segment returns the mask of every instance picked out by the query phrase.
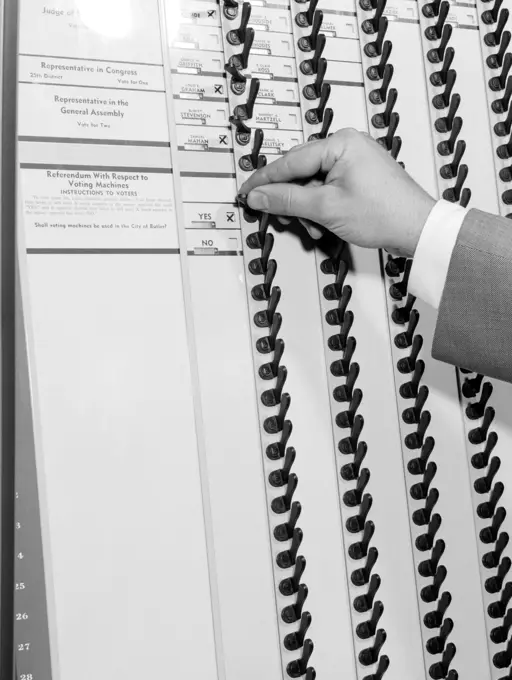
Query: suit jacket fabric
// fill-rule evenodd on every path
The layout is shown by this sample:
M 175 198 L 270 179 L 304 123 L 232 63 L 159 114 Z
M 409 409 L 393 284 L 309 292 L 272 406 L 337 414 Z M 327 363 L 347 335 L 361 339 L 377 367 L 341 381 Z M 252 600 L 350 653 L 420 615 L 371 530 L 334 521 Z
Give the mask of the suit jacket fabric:
M 451 259 L 439 310 L 431 355 L 436 359 L 505 381 L 512 382 L 512 220 L 495 216 L 473 209 L 468 212 L 461 227 Z

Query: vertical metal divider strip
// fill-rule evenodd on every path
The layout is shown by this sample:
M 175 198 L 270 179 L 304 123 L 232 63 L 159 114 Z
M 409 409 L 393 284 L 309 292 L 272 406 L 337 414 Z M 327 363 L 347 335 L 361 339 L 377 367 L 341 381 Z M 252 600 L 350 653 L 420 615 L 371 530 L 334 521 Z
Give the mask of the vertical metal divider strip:
M 468 472 L 471 488 L 475 490 L 485 476 L 492 473 L 490 492 L 502 487 L 501 503 L 490 518 L 482 518 L 480 501 L 484 501 L 481 495 L 472 494 L 475 526 L 475 538 L 480 559 L 484 565 L 487 556 L 496 546 L 496 540 L 506 535 L 510 537 L 511 519 L 506 513 L 507 501 L 509 514 L 511 501 L 510 466 L 506 452 L 509 448 L 512 435 L 510 415 L 502 412 L 506 405 L 510 408 L 510 385 L 473 373 L 464 377 L 458 370 L 460 403 L 462 411 L 467 442 Z M 487 9 L 480 11 L 477 1 L 476 10 L 480 37 L 480 48 L 485 85 L 499 211 L 501 216 L 510 217 L 508 206 L 512 201 L 512 195 L 506 188 L 506 183 L 512 181 L 512 174 L 507 164 L 510 155 L 506 149 L 512 136 L 507 114 L 510 110 L 510 99 L 506 106 L 500 106 L 501 98 L 508 96 L 504 91 L 512 87 L 512 78 L 508 75 L 512 62 L 512 54 L 507 50 L 510 43 L 510 30 L 502 33 L 500 42 L 490 45 L 487 38 L 496 28 L 495 23 L 504 18 L 502 29 L 510 29 L 509 1 L 493 20 L 484 21 L 484 16 L 491 17 L 493 12 Z M 495 608 L 504 590 L 512 583 L 506 579 L 507 572 L 505 568 L 503 579 L 498 576 L 502 568 L 511 562 L 512 548 L 509 542 L 500 553 L 498 571 L 487 580 L 481 570 L 481 589 L 484 604 L 490 666 L 493 680 L 503 677 L 495 661 L 501 657 L 507 659 L 507 648 L 510 643 L 509 632 L 505 630 L 504 638 L 497 637 L 507 612 L 507 604 L 502 612 L 489 614 Z M 493 403 L 499 408 L 483 442 L 478 443 L 473 440 L 474 434 L 483 423 L 482 417 Z M 477 407 L 481 399 L 485 409 L 475 418 L 469 418 L 467 414 Z M 492 532 L 492 523 L 500 509 L 503 513 L 494 536 Z M 493 462 L 502 465 L 497 471 L 492 471 Z M 502 43 L 505 48 L 500 60 L 497 55 L 501 50 Z M 481 536 L 487 532 L 489 536 L 484 544 Z M 498 83 L 502 74 L 505 73 L 505 82 Z M 510 480 L 505 486 L 501 480 Z M 473 383 L 477 389 L 472 390 Z
M 1 307 L 1 361 L 0 368 L 1 390 L 1 472 L 0 507 L 1 536 L 0 605 L 1 609 L 0 632 L 0 677 L 11 680 L 14 670 L 14 560 L 15 542 L 14 535 L 15 491 L 15 356 L 16 339 L 15 324 L 16 239 L 17 135 L 17 80 L 18 0 L 5 0 L 0 5 L 1 19 L 2 116 L 1 153 L 1 241 L 0 245 Z
M 486 23 L 482 20 L 482 16 L 485 12 L 479 10 L 479 5 L 477 0 L 476 10 L 479 27 L 479 32 L 483 39 L 480 43 L 483 68 L 485 76 L 489 76 L 489 81 L 486 82 L 486 93 L 490 118 L 491 132 L 491 137 L 499 147 L 498 141 L 500 138 L 505 142 L 506 137 L 510 137 L 510 129 L 507 136 L 506 129 L 501 132 L 498 136 L 492 123 L 493 119 L 499 125 L 504 125 L 507 117 L 507 110 L 497 111 L 493 108 L 494 101 L 504 95 L 503 91 L 509 81 L 509 77 L 506 77 L 505 82 L 501 88 L 492 90 L 490 85 L 490 81 L 500 74 L 503 63 L 499 64 L 499 60 L 496 60 L 495 68 L 491 69 L 488 61 L 499 50 L 499 44 L 493 47 L 485 43 L 485 37 L 494 30 L 493 23 Z M 499 173 L 506 168 L 507 164 L 506 159 L 498 155 L 496 147 L 493 154 L 497 188 L 501 191 L 504 183 Z M 499 196 L 499 208 L 501 216 L 507 216 L 512 210 L 507 208 L 505 203 L 501 194 Z M 504 28 L 511 28 L 512 23 L 509 18 L 505 23 Z M 512 174 L 510 173 L 506 181 L 510 182 L 512 178 Z M 505 54 L 510 54 L 507 49 Z M 504 40 L 504 35 L 500 43 Z
M 416 590 L 416 594 L 420 615 L 425 610 L 425 606 L 422 602 L 422 597 L 423 589 L 420 589 L 419 573 L 417 570 L 418 565 L 415 554 L 415 544 L 417 548 L 418 532 L 413 530 L 413 524 L 411 521 L 414 515 L 413 510 L 413 502 L 407 493 L 407 501 L 410 515 L 409 522 L 409 529 L 413 547 L 411 556 L 415 565 Z M 395 391 L 398 414 L 399 426 L 403 437 L 404 435 L 404 429 L 400 415 L 400 397 L 402 396 L 400 391 L 401 385 L 399 381 L 399 375 L 397 372 L 396 367 L 400 365 L 400 361 L 404 361 L 403 353 L 397 350 L 396 342 L 391 342 L 390 347 L 393 358 L 393 362 L 395 366 L 394 374 L 395 384 Z M 425 674 L 430 663 L 433 659 L 428 659 L 427 643 L 425 625 L 425 618 L 421 622 L 421 631 L 423 642 L 423 656 L 425 667 Z M 364 46 L 364 41 L 361 40 L 363 68 L 364 72 L 369 67 L 375 66 L 364 48 L 368 46 L 368 41 Z M 418 448 L 418 446 L 412 447 L 407 446 L 407 438 L 412 435 L 410 433 L 402 442 L 403 469 L 404 480 L 408 488 L 407 477 L 408 466 L 404 448 L 404 442 L 408 448 Z M 386 290 L 386 302 L 388 310 L 389 323 L 395 323 L 392 313 L 400 310 L 400 307 L 392 304 Z M 384 17 L 380 19 L 379 25 L 379 29 L 384 29 L 384 36 L 386 33 L 385 22 L 389 21 L 394 18 L 393 13 L 394 8 L 390 11 L 388 7 L 390 18 L 388 21 L 386 10 L 384 13 Z M 386 274 L 385 256 L 384 251 L 380 251 L 383 282 L 394 284 L 392 279 L 386 282 L 385 274 Z M 357 12 L 361 21 L 367 19 L 366 12 L 362 12 L 362 3 L 357 3 Z M 406 324 L 406 330 L 411 317 L 414 312 L 414 300 L 410 312 L 402 322 Z M 374 112 L 378 114 L 378 109 L 373 101 L 369 106 L 368 115 Z M 367 96 L 369 95 L 368 84 L 366 73 L 364 79 Z M 369 10 L 376 5 L 367 1 L 365 9 Z M 397 300 L 408 299 L 406 289 L 401 297 L 396 298 Z M 398 135 L 400 133 L 399 118 L 397 117 L 396 122 Z M 400 152 L 401 142 L 395 150 L 395 157 Z M 404 271 L 405 260 L 397 276 L 400 276 Z M 419 445 L 419 449 L 423 451 L 423 434 Z M 372 136 L 377 137 L 376 133 L 370 124 L 370 129 Z M 398 90 L 398 109 L 400 109 L 400 90 Z M 434 607 L 439 596 L 439 590 L 433 602 Z M 373 56 L 380 59 L 381 52 L 379 52 Z M 411 346 L 414 337 L 414 331 L 410 341 L 409 346 Z M 430 528 L 430 521 L 427 521 L 427 528 Z M 431 674 L 433 666 L 431 665 L 429 671 Z M 407 283 L 406 275 L 408 274 L 404 274 L 404 279 Z M 405 371 L 404 380 L 406 376 L 409 371 Z M 411 373 L 414 370 L 415 366 L 411 369 Z M 412 18 L 408 16 L 408 22 Z M 416 421 L 421 428 L 420 422 Z M 391 86 L 393 86 L 393 82 L 391 79 Z M 418 508 L 415 512 L 421 511 Z M 398 331 L 401 326 L 397 326 Z M 369 41 L 374 38 L 368 38 Z M 421 386 L 421 377 L 419 383 Z M 393 151 L 392 148 L 387 150 Z M 421 413 L 425 414 L 425 410 Z M 414 363 L 416 366 L 416 359 Z M 426 407 L 428 408 L 428 402 Z
M 278 543 L 272 530 L 279 526 L 284 526 L 292 516 L 290 510 L 272 517 L 271 512 L 272 501 L 277 500 L 282 492 L 278 487 L 274 492 L 270 487 L 267 480 L 269 469 L 274 473 L 278 471 L 284 458 L 270 460 L 266 455 L 269 446 L 277 446 L 274 435 L 270 436 L 263 431 L 263 423 L 266 417 L 277 415 L 279 403 L 274 407 L 268 406 L 263 412 L 261 398 L 262 390 L 259 385 L 271 389 L 275 382 L 267 380 L 263 383 L 256 361 L 256 355 L 253 349 L 254 383 L 257 396 L 263 474 L 265 481 L 265 491 L 267 502 L 267 518 L 271 550 L 272 570 L 274 581 L 275 604 L 279 638 L 278 642 L 282 665 L 283 678 L 289 677 L 292 673 L 299 672 L 297 657 L 301 652 L 303 645 L 294 651 L 283 646 L 285 637 L 294 632 L 295 622 L 285 623 L 281 612 L 291 607 L 290 594 L 294 605 L 297 598 L 296 592 L 288 593 L 286 598 L 282 597 L 285 593 L 280 591 L 280 584 L 290 581 L 294 570 L 294 565 L 288 568 L 277 570 L 276 558 L 278 553 L 285 551 L 290 544 L 291 539 Z M 243 257 L 244 261 L 245 283 L 247 292 L 249 323 L 253 344 L 257 341 L 259 336 L 255 329 L 255 323 L 250 311 L 261 312 L 262 308 L 256 304 L 250 293 L 250 286 L 247 277 L 249 262 L 252 258 L 245 239 L 244 226 L 246 231 L 249 224 L 244 217 L 244 210 L 240 208 Z M 235 161 L 236 183 L 239 188 L 241 179 L 238 168 L 239 146 L 232 130 Z M 221 26 L 224 51 L 227 62 L 228 48 L 225 29 L 226 25 L 222 12 L 222 0 L 218 3 L 221 10 Z M 247 87 L 245 92 L 246 96 L 252 79 L 251 70 L 250 54 L 249 63 L 245 71 L 247 75 Z M 299 675 L 307 674 L 307 680 L 313 680 L 316 674 L 313 668 L 309 668 Z M 228 98 L 230 113 L 233 114 L 232 96 L 228 88 Z M 252 133 L 251 138 L 246 149 L 250 149 L 253 139 Z M 271 469 L 269 464 L 275 465 L 276 461 L 280 465 Z M 300 615 L 295 624 L 301 624 Z M 259 219 L 254 224 L 257 230 Z M 273 350 L 268 356 L 276 355 Z M 281 600 L 287 605 L 284 609 Z M 256 128 L 252 126 L 251 134 Z M 302 127 L 299 134 L 302 138 Z M 238 6 L 243 7 L 241 1 Z
M 441 175 L 441 166 L 451 163 L 455 152 L 454 148 L 450 154 L 441 156 L 438 149 L 434 146 L 436 163 L 439 196 L 466 205 L 470 202 L 471 194 L 467 189 L 459 195 L 450 196 L 445 193 L 451 191 L 450 185 L 456 178 L 448 180 Z M 467 465 L 467 478 L 474 510 L 471 519 L 474 530 L 475 543 L 479 559 L 481 560 L 485 552 L 482 548 L 477 525 L 478 521 L 476 512 L 478 503 L 474 488 L 475 477 L 481 476 L 474 474 L 470 458 L 466 455 Z M 490 623 L 486 605 L 490 598 L 486 594 L 485 581 L 482 574 L 482 566 L 480 566 L 480 590 L 482 599 L 484 620 L 488 639 L 487 644 L 489 670 L 492 678 L 496 680 L 500 674 L 493 663 L 493 655 L 489 643 Z M 464 380 L 459 369 L 455 369 L 456 378 L 458 387 L 459 401 L 466 442 L 466 451 L 471 441 L 468 437 L 471 426 L 466 415 L 466 408 L 470 402 L 464 396 Z M 432 69 L 428 67 L 427 60 L 424 60 L 427 85 L 430 93 L 434 98 L 438 94 L 432 85 L 430 77 Z M 422 42 L 425 43 L 425 34 L 423 29 L 427 29 L 429 25 L 420 3 L 420 24 L 422 28 Z M 429 108 L 434 145 L 436 140 L 434 130 L 438 132 L 438 139 L 440 134 L 436 126 L 436 118 L 433 114 L 433 109 Z M 497 155 L 493 153 L 496 171 L 499 166 Z M 457 66 L 457 53 L 455 53 L 453 64 Z M 472 423 L 477 427 L 481 422 L 481 418 L 478 423 Z M 500 211 L 503 207 L 502 201 L 500 202 Z M 480 15 L 477 8 L 477 14 L 480 22 Z M 452 18 L 449 13 L 448 20 Z M 487 94 L 490 89 L 486 87 Z
M 161 43 L 170 143 L 170 147 L 177 225 L 180 250 L 181 274 L 188 344 L 188 349 L 194 405 L 194 416 L 196 431 L 197 450 L 201 480 L 201 486 L 205 535 L 207 548 L 210 591 L 212 604 L 213 630 L 214 634 L 218 680 L 226 680 L 226 674 L 220 612 L 220 602 L 216 569 L 215 549 L 207 466 L 204 428 L 203 423 L 194 321 L 191 311 L 192 305 L 191 287 L 187 259 L 187 247 L 181 185 L 177 142 L 173 103 L 170 60 L 165 5 L 165 0 L 158 0 L 160 21 Z
M 361 615 L 356 615 L 351 597 L 352 586 L 350 582 L 348 565 L 349 561 L 345 533 L 343 526 L 343 517 L 345 513 L 342 504 L 342 491 L 340 481 L 340 471 L 341 461 L 337 457 L 337 446 L 339 438 L 336 434 L 336 428 L 334 406 L 332 393 L 329 398 L 332 426 L 333 458 L 332 462 L 334 474 L 336 478 L 339 491 L 338 498 L 338 509 L 342 523 L 342 530 L 339 538 L 341 542 L 346 562 L 345 581 L 349 602 L 349 616 L 351 621 L 354 668 L 358 678 L 366 674 L 357 660 L 358 656 L 356 637 L 356 629 L 357 623 L 362 621 Z M 334 379 L 330 371 L 326 353 L 330 350 L 327 344 L 328 338 L 324 311 L 327 306 L 322 292 L 328 281 L 321 279 L 326 276 L 321 267 L 323 261 L 329 259 L 326 254 L 322 255 L 317 247 L 315 251 L 315 256 L 317 275 L 319 308 L 322 312 L 322 333 L 324 341 L 324 351 L 323 355 L 326 380 L 330 388 L 338 381 Z M 304 99 L 300 85 L 300 75 L 299 76 L 299 94 L 304 132 L 304 142 L 308 139 L 307 128 L 320 127 L 321 121 L 315 126 L 308 124 L 305 116 Z M 299 30 L 292 13 L 292 24 L 296 41 L 304 35 L 304 30 Z M 300 56 L 306 53 L 299 53 L 296 48 L 295 55 L 297 73 L 300 74 Z M 334 271 L 328 280 L 330 284 L 337 277 Z M 323 9 L 320 2 L 317 11 Z M 331 38 L 326 37 L 326 46 Z M 378 525 L 376 530 L 378 546 Z M 362 412 L 364 412 L 364 401 L 362 405 Z M 347 307 L 350 313 L 350 302 Z M 368 124 L 367 114 L 365 123 Z M 329 82 L 328 76 L 325 82 Z M 345 385 L 347 380 L 345 375 Z M 376 567 L 378 571 L 378 562 Z M 384 645 L 384 654 L 386 649 Z

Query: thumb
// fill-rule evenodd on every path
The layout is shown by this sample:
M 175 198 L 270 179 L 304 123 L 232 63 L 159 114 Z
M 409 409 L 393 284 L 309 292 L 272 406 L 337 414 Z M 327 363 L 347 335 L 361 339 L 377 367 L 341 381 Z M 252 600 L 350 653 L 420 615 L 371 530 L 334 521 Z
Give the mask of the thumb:
M 247 201 L 250 208 L 277 215 L 309 219 L 317 222 L 321 221 L 321 217 L 324 212 L 323 207 L 326 197 L 326 186 L 302 186 L 291 183 L 275 183 L 261 186 L 251 191 L 248 195 Z

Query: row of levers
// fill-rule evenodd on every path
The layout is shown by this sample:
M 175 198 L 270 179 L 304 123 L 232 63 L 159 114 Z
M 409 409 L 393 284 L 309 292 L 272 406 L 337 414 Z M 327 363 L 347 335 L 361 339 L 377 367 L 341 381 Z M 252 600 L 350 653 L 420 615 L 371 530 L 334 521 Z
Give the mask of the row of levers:
M 203 281 L 219 310 L 206 330 L 189 324 L 191 363 L 198 363 L 195 400 L 198 468 L 194 483 L 203 501 L 201 532 L 189 535 L 189 541 L 206 541 L 208 593 L 169 627 L 169 664 L 160 675 L 209 680 L 303 679 L 308 680 L 502 680 L 512 677 L 512 496 L 512 413 L 510 388 L 495 379 L 433 361 L 430 354 L 436 319 L 435 311 L 407 291 L 412 260 L 348 246 L 326 233 L 315 243 L 298 224 L 284 229 L 270 216 L 251 210 L 242 196 L 234 206 L 239 250 L 216 260 L 218 279 Z M 213 140 L 220 130 L 230 140 L 226 149 L 205 146 L 197 157 L 205 158 L 205 183 L 215 179 L 217 161 L 227 167 L 238 189 L 250 174 L 301 142 L 329 139 L 344 127 L 367 132 L 434 197 L 507 217 L 512 198 L 512 75 L 510 0 L 338 0 L 182 1 L 179 13 L 171 0 L 161 5 L 168 97 L 176 132 L 171 138 L 175 188 L 187 175 L 178 171 L 196 152 L 183 141 L 191 129 Z M 174 587 L 181 603 L 196 590 L 196 564 L 187 564 L 189 545 L 177 544 L 173 560 L 187 565 Z M 213 399 L 223 418 L 223 437 L 208 439 L 209 409 Z M 243 303 L 234 312 L 222 298 L 224 283 L 243 289 Z M 197 657 L 173 668 L 173 656 L 193 639 Z M 183 271 L 196 276 L 201 266 L 191 252 L 182 259 Z M 194 318 L 197 290 L 185 301 L 186 313 Z M 236 345 L 223 335 L 225 325 L 238 329 Z M 165 518 L 171 534 L 174 522 L 187 523 L 187 516 Z M 236 421 L 241 413 L 250 426 L 236 431 Z M 172 601 L 161 604 L 169 609 L 161 620 L 174 618 Z M 198 128 L 190 110 L 206 112 Z M 207 340 L 216 345 L 208 357 Z

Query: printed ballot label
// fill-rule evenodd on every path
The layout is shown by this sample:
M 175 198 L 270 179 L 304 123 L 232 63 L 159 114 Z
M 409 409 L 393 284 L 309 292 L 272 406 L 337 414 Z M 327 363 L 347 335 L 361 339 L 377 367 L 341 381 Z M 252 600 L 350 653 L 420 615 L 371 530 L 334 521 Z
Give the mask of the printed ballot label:
M 173 31 L 169 37 L 169 41 L 171 48 L 213 51 L 222 51 L 222 37 L 220 28 L 189 24 L 180 25 L 177 31 Z
M 203 129 L 198 129 L 194 126 L 182 125 L 178 125 L 176 128 L 177 141 L 179 150 L 192 151 L 211 151 L 228 152 L 233 150 L 232 136 L 230 132 L 224 128 L 206 127 Z
M 48 57 L 22 56 L 19 59 L 19 81 L 44 85 L 51 84 L 136 90 L 151 90 L 164 91 L 164 78 L 162 66 L 153 66 L 112 62 L 105 62 L 99 63 L 95 61 L 83 60 L 78 61 Z
M 21 183 L 27 248 L 178 248 L 178 243 L 174 212 L 173 186 L 170 171 L 105 170 L 99 167 L 86 170 L 72 167 L 62 168 L 42 167 L 36 168 L 24 166 L 21 171 Z
M 174 49 L 170 51 L 171 69 L 172 73 L 186 74 L 223 76 L 224 72 L 224 59 L 222 53 L 205 51 L 195 52 L 185 49 Z
M 182 124 L 200 126 L 223 126 L 227 127 L 229 124 L 229 112 L 227 103 L 202 101 L 190 102 L 185 100 L 177 99 L 174 102 L 175 120 L 177 124 Z
M 119 3 L 106 3 L 99 0 L 23 0 L 20 4 L 20 39 L 19 50 L 21 54 L 44 55 L 82 59 L 108 60 L 146 64 L 162 64 L 162 55 L 159 26 L 158 0 L 133 0 L 123 4 L 123 10 L 119 12 Z
M 171 75 L 173 98 L 178 99 L 201 100 L 211 100 L 226 101 L 227 95 L 227 88 L 226 79 L 221 76 L 211 76 L 207 78 L 200 75 L 190 75 L 174 73 Z
M 209 203 L 191 204 L 184 204 L 183 208 L 184 212 L 185 228 L 190 229 L 203 229 L 207 228 L 216 229 L 240 229 L 240 220 L 238 208 L 229 204 Z
M 19 84 L 19 137 L 89 139 L 158 142 L 168 142 L 168 126 L 165 93 L 129 91 L 117 92 L 94 88 L 63 87 L 53 86 L 42 87 L 32 84 Z

